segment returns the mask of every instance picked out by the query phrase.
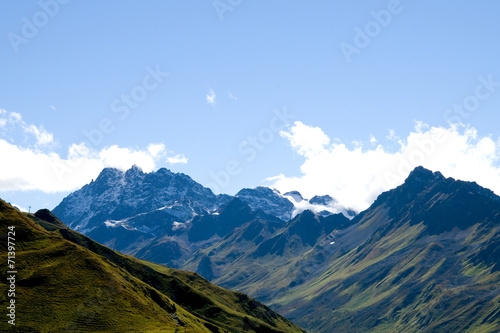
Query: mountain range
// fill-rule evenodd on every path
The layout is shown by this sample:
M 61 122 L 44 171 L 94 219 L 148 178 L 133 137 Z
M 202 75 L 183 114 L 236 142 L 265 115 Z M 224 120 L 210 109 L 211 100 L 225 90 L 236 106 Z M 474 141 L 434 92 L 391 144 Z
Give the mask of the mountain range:
M 276 309 L 312 332 L 358 331 L 363 332 L 452 332 L 500 332 L 500 326 L 500 198 L 492 192 L 473 183 L 454 180 L 420 167 L 415 169 L 401 186 L 380 195 L 371 207 L 354 218 L 348 227 L 331 233 L 331 247 L 319 244 L 308 254 L 312 258 L 319 256 L 324 258 L 321 268 L 300 285 L 284 291 L 267 302 Z
M 242 293 L 232 292 L 216 286 L 194 273 L 185 272 L 146 262 L 116 252 L 67 227 L 48 210 L 41 210 L 34 214 L 22 213 L 0 199 L 0 227 L 5 230 L 15 229 L 15 282 L 2 279 L 2 290 L 6 291 L 9 283 L 15 292 L 15 296 L 2 292 L 0 296 L 0 305 L 4 309 L 15 299 L 15 326 L 1 320 L 0 332 L 142 332 L 251 332 L 274 333 L 305 332 L 264 305 Z M 3 245 L 0 252 L 5 259 L 8 249 Z M 2 233 L 3 244 L 7 242 L 7 233 Z
M 216 195 L 209 189 L 204 187 L 186 175 L 172 172 L 163 168 L 151 173 L 144 173 L 135 166 L 125 172 L 110 168 L 105 168 L 94 181 L 66 197 L 53 211 L 67 225 L 101 243 L 127 254 L 173 267 L 179 267 L 198 250 L 206 247 L 223 237 L 234 228 L 258 217 L 271 221 L 285 222 L 306 209 L 311 209 L 325 216 L 340 212 L 352 218 L 355 214 L 352 210 L 343 208 L 330 196 L 316 196 L 307 201 L 297 192 L 286 193 L 282 195 L 279 191 L 265 187 L 259 187 L 252 189 L 243 189 L 234 196 L 222 194 Z M 228 213 L 236 209 L 243 209 L 235 212 L 227 218 Z M 216 227 L 205 227 L 215 223 Z M 244 204 L 246 208 L 236 208 Z
M 442 174 L 419 167 L 412 171 L 404 183 L 392 190 L 382 193 L 368 209 L 356 214 L 329 196 L 317 196 L 307 200 L 297 191 L 282 194 L 273 189 L 262 187 L 242 190 L 234 196 L 216 195 L 187 176 L 163 169 L 147 174 L 136 168 L 123 172 L 113 169 L 105 169 L 96 180 L 68 196 L 53 211 L 62 221 L 99 242 L 127 254 L 171 267 L 196 272 L 217 285 L 242 292 L 261 301 L 310 332 L 467 332 L 500 332 L 500 197 L 475 183 L 446 178 Z

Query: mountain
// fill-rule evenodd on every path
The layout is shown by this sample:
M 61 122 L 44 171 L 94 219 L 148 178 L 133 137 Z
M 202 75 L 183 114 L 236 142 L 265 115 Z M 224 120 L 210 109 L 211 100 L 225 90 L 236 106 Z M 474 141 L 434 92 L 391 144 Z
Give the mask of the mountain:
M 279 220 L 284 223 L 301 211 L 287 196 L 281 195 L 279 191 L 264 187 L 241 190 L 235 197 L 223 194 L 216 195 L 209 189 L 204 187 L 186 175 L 172 172 L 164 168 L 160 169 L 156 172 L 144 173 L 135 166 L 125 172 L 110 168 L 105 168 L 95 180 L 68 196 L 53 210 L 54 214 L 70 227 L 109 247 L 137 257 L 173 267 L 179 267 L 199 249 L 206 248 L 223 237 L 231 230 L 257 217 L 270 221 Z M 330 215 L 333 209 L 328 205 L 315 204 L 315 208 L 324 212 L 324 215 Z
M 314 211 L 326 216 L 333 214 L 341 213 L 349 218 L 353 218 L 356 214 L 353 210 L 345 208 L 329 195 L 319 196 L 315 196 L 309 200 L 304 198 L 298 191 L 292 191 L 282 194 L 277 190 L 266 187 L 261 186 L 251 189 L 246 188 L 239 191 L 235 196 L 248 203 L 253 210 L 261 210 L 266 213 L 279 218 L 284 221 L 288 221 L 300 213 L 306 210 Z
M 273 221 L 262 217 L 253 218 L 237 227 L 222 238 L 205 249 L 201 249 L 182 265 L 183 269 L 195 271 L 216 284 L 251 294 L 263 302 L 271 302 L 277 294 L 301 283 L 306 279 L 313 275 L 316 270 L 323 265 L 324 258 L 320 256 L 315 257 L 310 254 L 315 247 L 327 246 L 330 242 L 330 234 L 335 230 L 342 230 L 350 225 L 351 221 L 342 214 L 331 215 L 327 217 L 322 216 L 314 212 L 307 210 L 285 223 L 277 219 Z
M 188 232 L 188 239 L 192 242 L 197 242 L 207 240 L 217 235 L 220 238 L 225 236 L 236 228 L 240 227 L 246 223 L 260 218 L 270 222 L 282 223 L 282 221 L 272 215 L 269 215 L 260 210 L 255 211 L 251 209 L 249 205 L 237 197 L 219 210 L 216 214 L 198 216 L 190 222 L 192 226 Z
M 171 223 L 171 220 L 175 219 L 181 222 L 186 222 L 195 216 L 215 209 L 229 200 L 227 196 L 221 195 L 217 196 L 209 189 L 202 186 L 186 175 L 178 173 L 173 173 L 164 168 L 152 173 L 144 173 L 135 166 L 125 172 L 110 168 L 104 169 L 94 181 L 68 196 L 52 212 L 75 230 L 87 233 L 107 221 L 111 224 L 120 224 L 126 228 L 133 228 L 153 234 L 157 232 L 156 228 Z M 155 224 L 144 224 L 142 219 L 135 223 L 134 217 L 138 217 L 142 214 L 157 214 L 161 212 L 163 216 L 159 219 L 156 215 L 153 221 L 160 221 Z
M 311 332 L 334 332 L 338 331 L 375 332 L 395 331 L 400 332 L 500 332 L 500 198 L 492 192 L 473 183 L 454 180 L 420 167 L 415 169 L 401 186 L 380 195 L 370 208 L 358 215 L 345 230 L 330 233 L 332 243 L 326 247 L 313 249 L 311 256 L 321 256 L 325 258 L 321 271 L 304 282 L 277 295 L 269 304 Z
M 266 187 L 260 186 L 253 189 L 241 189 L 235 196 L 244 200 L 254 210 L 261 210 L 268 214 L 273 215 L 287 222 L 292 216 L 295 207 L 292 202 L 285 197 L 281 195 L 279 191 Z
M 22 213 L 0 199 L 0 227 L 4 230 L 15 227 L 15 298 L 8 296 L 7 292 L 1 292 L 0 306 L 5 309 L 15 299 L 16 326 L 12 326 L 4 319 L 0 325 L 0 331 L 19 332 L 173 332 L 176 328 L 183 332 L 305 332 L 267 307 L 243 294 L 229 291 L 213 285 L 196 274 L 177 270 L 142 261 L 116 252 L 65 226 L 49 210 L 42 210 L 33 215 Z M 3 257 L 7 257 L 7 249 L 4 245 L 0 251 Z M 4 279 L 1 283 L 6 291 L 8 281 Z M 7 232 L 2 237 L 6 245 Z
M 198 273 L 218 285 L 243 292 L 265 303 L 311 332 L 447 332 L 451 331 L 500 332 L 500 198 L 491 191 L 474 183 L 460 181 L 417 167 L 401 186 L 381 194 L 367 210 L 356 215 L 328 196 L 317 196 L 307 200 L 297 191 L 284 193 L 264 187 L 242 190 L 235 196 L 213 196 L 211 200 L 196 200 L 187 195 L 179 199 L 173 196 L 168 206 L 163 202 L 153 210 L 134 211 L 134 215 L 100 221 L 88 234 L 95 239 L 128 254 Z M 90 195 L 86 199 L 96 204 L 93 208 L 98 213 L 102 206 L 98 196 Z M 186 187 L 176 187 L 177 193 L 188 193 L 192 183 L 184 183 Z M 114 201 L 120 205 L 124 197 L 135 195 L 124 191 Z M 175 211 L 191 211 L 183 221 Z M 137 197 L 152 197 L 143 190 Z M 119 191 L 108 185 L 107 191 Z

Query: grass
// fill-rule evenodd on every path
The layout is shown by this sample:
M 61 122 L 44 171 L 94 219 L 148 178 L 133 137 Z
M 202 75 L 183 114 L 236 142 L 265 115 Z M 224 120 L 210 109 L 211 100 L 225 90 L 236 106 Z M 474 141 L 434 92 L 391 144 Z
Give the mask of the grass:
M 432 236 L 424 237 L 425 227 L 422 223 L 411 225 L 407 223 L 380 237 L 376 232 L 369 240 L 333 261 L 322 274 L 276 299 L 272 304 L 307 327 L 313 332 L 357 331 L 362 332 L 446 332 L 454 331 L 477 332 L 500 332 L 500 301 L 489 301 L 500 293 L 499 281 L 500 272 L 491 273 L 491 268 L 483 264 L 475 265 L 466 259 L 472 254 L 470 248 L 463 250 L 463 243 L 457 242 L 451 248 L 447 238 Z M 487 237 L 473 237 L 463 232 L 470 239 L 480 239 L 482 243 L 488 241 Z M 471 248 L 477 249 L 479 243 L 475 241 Z M 456 233 L 449 233 L 452 239 Z
M 140 261 L 132 257 L 122 255 L 96 243 L 84 236 L 59 225 L 22 214 L 4 202 L 0 200 L 0 227 L 5 231 L 10 224 L 16 226 L 16 268 L 18 272 L 16 279 L 16 329 L 22 332 L 173 332 L 178 327 L 184 332 L 303 332 L 301 329 L 263 305 L 240 293 L 235 293 L 213 285 L 196 274 L 176 270 Z M 5 281 L 1 281 L 0 307 L 5 308 L 8 302 Z M 3 320 L 0 325 L 1 332 L 12 328 Z M 5 255 L 5 247 L 1 247 L 0 254 Z

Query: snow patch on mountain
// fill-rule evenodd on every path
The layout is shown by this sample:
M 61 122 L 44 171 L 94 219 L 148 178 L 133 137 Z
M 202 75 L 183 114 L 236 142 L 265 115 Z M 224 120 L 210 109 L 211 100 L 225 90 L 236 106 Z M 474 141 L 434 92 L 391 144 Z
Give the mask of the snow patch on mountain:
M 174 221 L 172 227 L 172 231 L 174 231 L 183 230 L 187 228 L 187 227 L 186 223 L 185 223 Z
M 323 216 L 341 213 L 345 216 L 350 219 L 354 218 L 356 214 L 352 211 L 342 206 L 339 202 L 328 195 L 316 196 L 309 200 L 304 198 L 299 191 L 292 191 L 282 194 L 277 189 L 261 186 L 254 188 L 248 188 L 241 190 L 235 196 L 243 200 L 255 211 L 260 209 L 265 213 L 275 216 L 285 221 L 287 221 L 306 210 L 310 210 Z
M 201 214 L 215 210 L 228 200 L 225 195 L 216 196 L 210 189 L 204 187 L 186 175 L 179 173 L 174 173 L 164 168 L 152 173 L 144 173 L 137 167 L 133 167 L 125 172 L 110 168 L 105 168 L 97 178 L 77 191 L 66 197 L 53 211 L 56 215 L 70 227 L 85 234 L 107 221 L 137 218 L 144 214 L 150 214 L 161 210 L 173 216 L 180 222 L 186 222 Z M 153 226 L 148 226 L 153 230 Z
M 246 202 L 253 211 L 261 210 L 265 213 L 279 218 L 284 221 L 288 221 L 292 218 L 292 214 L 294 207 L 291 201 L 283 196 L 278 190 L 262 186 L 254 188 L 246 188 L 239 191 L 235 196 Z

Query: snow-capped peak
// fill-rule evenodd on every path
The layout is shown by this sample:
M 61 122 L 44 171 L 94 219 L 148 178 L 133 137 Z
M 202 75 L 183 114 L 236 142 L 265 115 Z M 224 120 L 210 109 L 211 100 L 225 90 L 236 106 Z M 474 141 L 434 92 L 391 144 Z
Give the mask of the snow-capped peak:
M 334 199 L 328 195 L 319 196 L 315 196 L 309 200 L 302 197 L 299 192 L 295 191 L 291 191 L 293 192 L 288 192 L 282 195 L 292 202 L 294 209 L 292 213 L 292 218 L 306 210 L 309 210 L 321 215 L 326 215 L 342 213 L 345 216 L 350 219 L 354 218 L 355 214 L 351 211 L 342 206 Z

